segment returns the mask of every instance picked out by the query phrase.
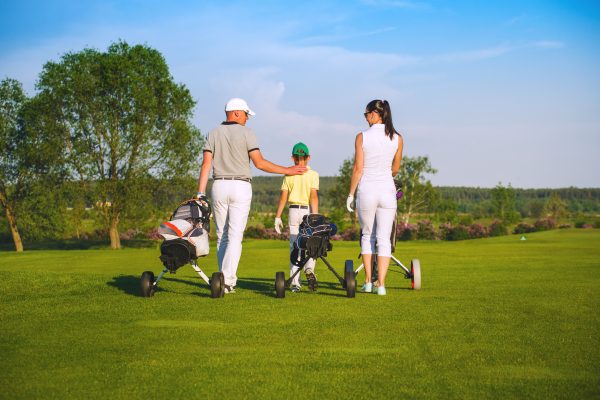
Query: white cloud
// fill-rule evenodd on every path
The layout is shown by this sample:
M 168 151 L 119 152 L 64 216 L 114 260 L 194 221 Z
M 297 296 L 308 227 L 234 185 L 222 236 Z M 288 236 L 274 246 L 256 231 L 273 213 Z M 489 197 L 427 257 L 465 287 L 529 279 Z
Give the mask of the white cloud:
M 534 42 L 533 41 L 532 46 L 542 48 L 553 49 L 566 47 L 564 43 L 560 41 L 553 41 L 547 40 L 545 41 L 540 41 Z

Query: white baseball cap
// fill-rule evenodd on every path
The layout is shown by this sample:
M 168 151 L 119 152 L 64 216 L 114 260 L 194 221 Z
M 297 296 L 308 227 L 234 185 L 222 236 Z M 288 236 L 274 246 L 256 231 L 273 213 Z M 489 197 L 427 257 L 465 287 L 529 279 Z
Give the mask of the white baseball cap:
M 245 112 L 249 115 L 251 116 L 255 116 L 255 114 L 248 106 L 246 101 L 240 98 L 231 98 L 227 103 L 225 107 L 225 111 L 231 111 L 240 110 Z

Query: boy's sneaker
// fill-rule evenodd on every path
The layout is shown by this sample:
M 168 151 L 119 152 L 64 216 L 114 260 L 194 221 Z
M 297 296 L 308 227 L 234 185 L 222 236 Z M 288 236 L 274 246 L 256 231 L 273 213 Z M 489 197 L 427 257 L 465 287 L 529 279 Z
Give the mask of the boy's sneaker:
M 372 292 L 373 286 L 371 282 L 364 284 L 361 289 L 361 292 L 371 293 Z
M 291 287 L 291 291 L 295 293 L 300 292 L 301 290 L 301 286 L 297 285 L 292 285 Z
M 226 294 L 235 293 L 235 286 L 225 285 L 224 292 Z
M 316 291 L 318 286 L 316 277 L 313 271 L 305 271 L 305 273 L 308 283 L 309 290 L 314 291 Z

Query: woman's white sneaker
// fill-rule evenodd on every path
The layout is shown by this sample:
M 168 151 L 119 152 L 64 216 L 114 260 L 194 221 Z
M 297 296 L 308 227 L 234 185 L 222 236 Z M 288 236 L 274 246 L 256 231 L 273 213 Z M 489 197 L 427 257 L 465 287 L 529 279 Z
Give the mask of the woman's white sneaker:
M 361 292 L 365 292 L 368 293 L 372 292 L 372 283 L 370 282 L 364 284 L 361 289 Z

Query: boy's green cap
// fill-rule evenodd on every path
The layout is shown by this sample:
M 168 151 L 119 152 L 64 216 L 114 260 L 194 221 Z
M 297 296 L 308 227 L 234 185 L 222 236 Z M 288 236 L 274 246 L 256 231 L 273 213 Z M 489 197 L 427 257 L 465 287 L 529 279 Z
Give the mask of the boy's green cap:
M 295 144 L 292 151 L 292 155 L 303 156 L 308 156 L 309 154 L 309 149 L 304 143 L 300 142 L 296 144 Z

